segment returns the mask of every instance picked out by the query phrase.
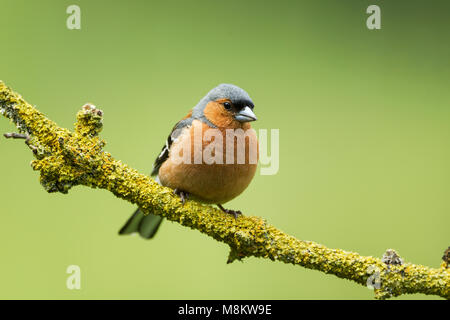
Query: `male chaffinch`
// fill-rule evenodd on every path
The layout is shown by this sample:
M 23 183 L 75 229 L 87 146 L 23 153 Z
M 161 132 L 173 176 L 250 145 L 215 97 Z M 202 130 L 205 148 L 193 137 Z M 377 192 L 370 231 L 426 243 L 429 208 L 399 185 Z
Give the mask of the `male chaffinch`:
M 151 176 L 156 176 L 156 180 L 162 185 L 172 188 L 180 197 L 183 204 L 188 197 L 204 203 L 217 204 L 220 209 L 226 213 L 232 214 L 236 217 L 242 212 L 224 209 L 221 205 L 236 197 L 244 191 L 250 183 L 256 171 L 258 156 L 258 148 L 257 137 L 249 122 L 257 120 L 253 111 L 254 105 L 247 92 L 237 86 L 229 84 L 222 84 L 211 90 L 182 120 L 180 120 L 174 127 L 159 155 L 155 161 Z M 149 239 L 154 236 L 162 221 L 162 217 L 151 214 L 144 216 L 143 212 L 138 208 L 122 228 L 118 234 L 129 234 L 137 232 L 143 237 Z M 212 162 L 204 158 L 197 159 L 196 150 L 203 155 L 208 146 L 217 139 L 218 144 L 222 139 L 222 144 L 210 153 L 216 161 Z M 236 132 L 240 130 L 244 138 L 240 140 L 237 134 L 232 139 L 232 144 L 225 143 L 228 132 Z M 239 148 L 245 151 L 245 161 L 239 161 Z M 214 133 L 218 134 L 213 140 L 208 133 L 208 129 L 215 129 Z M 182 152 L 184 161 L 180 161 L 180 149 Z M 196 137 L 197 131 L 201 133 L 200 140 Z M 256 154 L 252 162 L 252 149 Z

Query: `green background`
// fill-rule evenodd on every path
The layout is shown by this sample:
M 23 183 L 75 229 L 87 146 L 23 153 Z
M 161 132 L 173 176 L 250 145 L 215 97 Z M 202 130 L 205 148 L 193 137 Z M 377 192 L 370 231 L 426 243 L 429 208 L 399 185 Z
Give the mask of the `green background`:
M 450 85 L 449 1 L 432 1 L 262 1 L 49 1 L 0 0 L 0 78 L 61 126 L 72 128 L 76 113 L 85 102 L 91 102 L 105 111 L 103 137 L 108 143 L 106 149 L 119 159 L 142 172 L 149 172 L 172 126 L 213 87 L 222 82 L 235 84 L 248 91 L 256 105 L 255 129 L 280 129 L 280 171 L 271 177 L 258 174 L 243 195 L 226 205 L 262 217 L 282 230 L 301 239 L 312 240 L 328 246 L 380 257 L 387 248 L 395 248 L 406 261 L 436 267 L 449 243 L 450 177 Z M 352 282 L 299 267 L 255 258 L 227 265 L 228 247 L 194 231 L 166 221 L 154 241 L 116 234 L 135 207 L 105 191 L 76 187 L 67 195 L 46 193 L 29 165 L 32 155 L 22 142 L 0 139 L 0 144 L 0 298 L 46 298 L 253 299 L 372 299 L 373 291 Z M 66 287 L 66 267 L 72 264 L 81 266 L 82 289 L 70 291 Z M 381 6 L 382 30 L 366 29 L 366 9 L 371 3 Z M 66 7 L 78 3 L 82 14 L 82 30 L 66 29 Z M 5 118 L 0 120 L 1 133 L 16 129 Z M 419 294 L 401 298 L 427 298 Z

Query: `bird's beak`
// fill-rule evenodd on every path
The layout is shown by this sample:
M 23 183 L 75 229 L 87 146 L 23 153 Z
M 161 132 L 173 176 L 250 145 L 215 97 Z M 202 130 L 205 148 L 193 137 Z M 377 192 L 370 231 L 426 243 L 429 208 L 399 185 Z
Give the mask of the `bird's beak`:
M 249 122 L 257 120 L 257 118 L 253 111 L 252 111 L 250 107 L 247 106 L 244 108 L 235 115 L 235 119 L 239 121 L 240 122 Z

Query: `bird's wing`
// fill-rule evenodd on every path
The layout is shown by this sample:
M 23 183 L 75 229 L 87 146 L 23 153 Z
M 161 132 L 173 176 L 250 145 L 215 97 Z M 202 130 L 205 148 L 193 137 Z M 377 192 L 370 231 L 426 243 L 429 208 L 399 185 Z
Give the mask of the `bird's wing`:
M 185 117 L 174 126 L 163 147 L 160 153 L 156 159 L 154 163 L 152 173 L 151 171 L 151 176 L 157 175 L 162 164 L 166 161 L 169 156 L 170 148 L 172 144 L 177 138 L 180 134 L 182 129 L 191 125 L 193 120 L 192 115 L 192 111 L 190 111 L 186 117 Z

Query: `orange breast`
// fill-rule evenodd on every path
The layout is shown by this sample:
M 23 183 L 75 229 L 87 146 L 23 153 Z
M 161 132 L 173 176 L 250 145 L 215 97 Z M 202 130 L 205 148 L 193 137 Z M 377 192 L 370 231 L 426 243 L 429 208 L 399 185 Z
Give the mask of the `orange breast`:
M 162 185 L 188 192 L 193 198 L 206 203 L 224 203 L 234 198 L 243 192 L 250 183 L 256 171 L 258 158 L 258 146 L 256 132 L 248 125 L 245 129 L 234 133 L 239 137 L 233 140 L 230 139 L 232 132 L 220 129 L 211 132 L 208 126 L 198 120 L 194 120 L 191 127 L 185 129 L 179 137 L 172 145 L 169 157 L 162 165 L 159 171 L 159 178 Z

